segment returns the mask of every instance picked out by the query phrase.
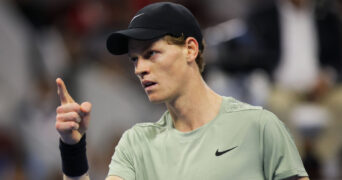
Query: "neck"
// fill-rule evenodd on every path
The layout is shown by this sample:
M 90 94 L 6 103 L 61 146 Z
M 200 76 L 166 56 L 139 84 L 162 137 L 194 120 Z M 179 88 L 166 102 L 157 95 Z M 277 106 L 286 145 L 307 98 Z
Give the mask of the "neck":
M 222 97 L 209 88 L 203 80 L 201 76 L 196 80 L 192 79 L 188 84 L 184 93 L 177 97 L 166 103 L 167 108 L 170 113 L 173 120 L 174 125 L 177 130 L 184 132 L 188 132 L 198 128 L 209 122 L 215 118 L 219 111 L 221 105 Z

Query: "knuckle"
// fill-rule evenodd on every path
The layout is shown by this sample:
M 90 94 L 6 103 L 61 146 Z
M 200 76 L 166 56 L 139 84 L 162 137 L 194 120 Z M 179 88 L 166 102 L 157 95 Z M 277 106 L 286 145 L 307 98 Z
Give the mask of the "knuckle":
M 79 108 L 80 105 L 78 103 L 74 102 L 69 104 L 71 105 L 71 106 L 75 108 Z
M 78 128 L 77 127 L 79 126 L 76 122 L 72 121 L 68 123 L 68 129 Z
M 61 121 L 61 116 L 62 115 L 58 114 L 56 116 L 56 121 Z
M 58 106 L 56 109 L 56 113 L 62 113 L 63 111 L 62 106 Z
M 62 129 L 61 128 L 61 123 L 60 122 L 56 122 L 55 124 L 55 128 L 58 130 Z
M 79 111 L 80 107 L 80 105 L 76 103 L 72 103 L 68 104 L 68 107 L 69 111 Z
M 66 119 L 65 114 L 59 114 L 56 116 L 56 120 L 61 122 L 65 121 L 65 117 Z
M 81 107 L 78 103 L 77 105 L 76 103 L 74 111 L 75 110 L 76 111 L 80 111 Z
M 70 127 L 76 126 L 77 123 L 73 122 L 75 121 L 70 121 L 69 123 Z
M 72 112 L 70 113 L 72 120 L 76 120 L 79 116 L 80 115 L 76 112 Z

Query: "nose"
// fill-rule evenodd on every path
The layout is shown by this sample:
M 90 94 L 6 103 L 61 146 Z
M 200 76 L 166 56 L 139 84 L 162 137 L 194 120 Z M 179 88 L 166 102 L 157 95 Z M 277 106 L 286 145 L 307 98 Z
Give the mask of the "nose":
M 141 57 L 140 56 L 136 62 L 135 67 L 135 74 L 142 79 L 144 79 L 142 78 L 150 72 L 149 69 L 149 63 L 143 58 Z

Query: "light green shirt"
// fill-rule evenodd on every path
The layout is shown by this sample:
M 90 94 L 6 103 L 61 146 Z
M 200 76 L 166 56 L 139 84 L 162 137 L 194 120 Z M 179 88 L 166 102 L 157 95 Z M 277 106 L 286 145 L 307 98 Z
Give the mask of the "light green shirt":
M 174 128 L 170 114 L 166 112 L 157 123 L 144 123 L 138 124 L 125 132 L 116 148 L 109 167 L 109 171 L 108 175 L 114 175 L 119 176 L 126 180 L 262 180 L 281 179 L 296 175 L 303 176 L 307 175 L 295 145 L 292 139 L 284 125 L 275 115 L 259 107 L 249 105 L 228 97 L 223 97 L 222 105 L 218 114 L 213 120 L 201 127 L 193 131 L 185 133 L 179 131 Z

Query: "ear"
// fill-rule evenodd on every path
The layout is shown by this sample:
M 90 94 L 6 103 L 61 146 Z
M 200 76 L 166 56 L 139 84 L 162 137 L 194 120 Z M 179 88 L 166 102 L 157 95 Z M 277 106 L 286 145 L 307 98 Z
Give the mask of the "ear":
M 188 37 L 186 40 L 185 44 L 186 48 L 187 56 L 187 60 L 188 62 L 195 61 L 197 56 L 199 52 L 199 45 L 197 41 L 194 37 Z

